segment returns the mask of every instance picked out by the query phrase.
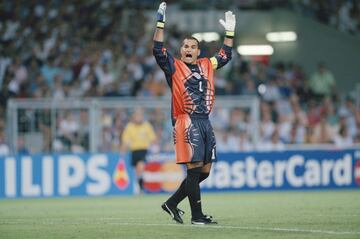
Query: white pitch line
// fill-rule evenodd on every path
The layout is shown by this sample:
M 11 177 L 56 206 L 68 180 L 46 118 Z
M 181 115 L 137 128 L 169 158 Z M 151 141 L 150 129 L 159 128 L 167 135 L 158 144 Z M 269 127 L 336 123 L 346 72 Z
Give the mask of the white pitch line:
M 322 234 L 343 235 L 360 235 L 360 231 L 337 231 L 321 230 L 317 230 L 294 228 L 288 228 L 268 227 L 250 226 L 214 225 L 203 225 L 205 226 L 197 225 L 190 225 L 170 224 L 168 223 L 164 224 L 156 223 L 118 222 L 113 221 L 116 220 L 122 220 L 119 218 L 106 217 L 104 218 L 99 218 L 86 223 L 95 224 L 97 220 L 104 221 L 111 221 L 107 224 L 127 226 L 133 226 L 162 227 L 186 227 L 206 229 L 206 228 L 221 229 L 232 229 L 245 230 L 262 231 L 285 232 L 290 232 Z M 10 219 L 4 219 L 0 220 L 0 225 L 13 224 L 23 224 L 27 221 L 31 221 L 34 219 L 26 218 L 17 218 L 19 219 L 14 218 Z M 57 219 L 54 218 L 43 221 L 39 221 L 36 223 L 47 224 L 55 224 L 60 222 L 58 221 L 65 221 L 62 219 Z M 86 218 L 76 218 L 71 220 L 71 224 L 80 224 L 79 221 L 86 221 L 90 219 Z M 130 218 L 133 219 L 139 219 L 137 218 Z
M 336 217 L 334 218 L 343 217 L 360 217 L 360 214 L 344 214 L 334 215 L 320 214 L 316 214 L 318 215 L 314 215 L 312 216 L 325 217 Z
M 199 226 L 193 225 L 168 224 L 163 224 L 145 223 L 147 224 L 142 223 L 112 222 L 108 224 L 112 224 L 128 226 L 150 226 L 148 227 L 157 226 L 162 226 L 166 227 L 170 226 L 177 227 L 193 227 L 207 229 L 205 228 L 225 229 L 229 229 L 250 230 L 264 231 L 287 232 L 293 232 L 310 233 L 325 234 L 346 235 L 360 235 L 360 231 L 338 231 L 316 230 L 307 229 L 291 228 L 277 228 L 257 227 L 235 226 L 210 225 Z

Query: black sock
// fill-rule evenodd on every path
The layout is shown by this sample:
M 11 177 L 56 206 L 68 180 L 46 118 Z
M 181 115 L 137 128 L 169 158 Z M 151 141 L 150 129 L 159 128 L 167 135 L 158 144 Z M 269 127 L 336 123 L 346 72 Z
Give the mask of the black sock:
M 139 178 L 138 181 L 139 186 L 142 191 L 143 189 L 143 179 L 141 178 Z
M 186 188 L 186 193 L 188 197 L 191 209 L 192 217 L 194 220 L 203 216 L 201 205 L 201 198 L 200 191 L 199 182 L 201 171 L 201 167 L 197 167 L 197 168 L 188 169 L 187 172 L 186 185 L 185 190 Z
M 186 178 L 185 178 L 177 190 L 166 202 L 169 206 L 176 207 L 182 200 L 186 198 L 187 195 L 186 190 Z M 199 182 L 200 183 L 206 179 L 209 175 L 209 173 L 203 173 L 203 171 L 200 175 Z
M 182 182 L 178 189 L 177 190 L 166 202 L 169 206 L 175 207 L 187 196 L 186 193 L 185 186 L 186 188 L 186 177 Z

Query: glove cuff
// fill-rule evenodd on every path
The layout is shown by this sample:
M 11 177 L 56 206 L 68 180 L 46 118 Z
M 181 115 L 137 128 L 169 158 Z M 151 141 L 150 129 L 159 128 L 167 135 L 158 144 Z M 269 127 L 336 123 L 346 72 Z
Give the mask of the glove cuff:
M 233 31 L 226 31 L 225 34 L 226 37 L 229 38 L 234 38 L 235 32 Z
M 161 21 L 157 21 L 156 26 L 158 28 L 164 29 L 165 23 Z

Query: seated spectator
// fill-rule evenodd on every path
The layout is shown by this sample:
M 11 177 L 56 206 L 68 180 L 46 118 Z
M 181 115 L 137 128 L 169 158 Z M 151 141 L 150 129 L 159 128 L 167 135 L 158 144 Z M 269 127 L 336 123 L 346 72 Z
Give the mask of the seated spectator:
M 62 148 L 66 149 L 67 151 L 71 151 L 71 148 L 74 143 L 75 138 L 79 128 L 79 125 L 72 112 L 68 111 L 66 111 L 64 115 L 60 120 L 59 123 L 59 127 L 58 131 L 59 137 L 63 146 Z
M 334 142 L 337 147 L 344 148 L 349 147 L 353 145 L 353 139 L 349 133 L 347 127 L 344 125 L 340 127 L 339 131 L 334 138 Z
M 0 157 L 9 156 L 10 154 L 10 149 L 7 143 L 6 142 L 6 138 L 4 130 L 0 130 Z
M 332 96 L 335 92 L 335 79 L 332 73 L 327 69 L 323 63 L 318 63 L 317 71 L 313 73 L 310 79 L 309 85 L 310 89 L 315 96 L 319 99 L 322 99 L 323 97 Z
M 326 120 L 326 119 L 325 115 L 322 115 L 320 119 L 320 122 L 315 125 L 313 134 L 311 137 L 311 142 L 315 144 L 328 144 L 332 143 L 334 135 L 334 129 Z
M 255 149 L 254 146 L 250 140 L 250 139 L 249 135 L 248 135 L 246 130 L 240 130 L 239 135 L 239 146 L 238 151 L 240 152 L 244 152 L 251 151 Z
M 259 143 L 257 146 L 257 150 L 260 151 L 280 151 L 285 150 L 285 144 L 281 141 L 278 129 L 275 129 L 270 139 Z

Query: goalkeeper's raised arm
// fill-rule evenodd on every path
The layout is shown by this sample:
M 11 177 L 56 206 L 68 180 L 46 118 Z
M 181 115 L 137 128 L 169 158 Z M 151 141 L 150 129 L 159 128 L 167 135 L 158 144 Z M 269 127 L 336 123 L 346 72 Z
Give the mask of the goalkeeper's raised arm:
M 170 53 L 165 49 L 163 45 L 164 39 L 165 14 L 166 7 L 166 4 L 167 3 L 163 2 L 159 5 L 159 8 L 157 12 L 157 20 L 155 33 L 153 38 L 154 42 L 153 49 L 153 54 L 155 57 L 156 61 L 162 70 L 164 71 L 168 84 L 171 85 L 171 76 L 175 71 L 174 63 L 174 59 Z
M 164 40 L 164 30 L 163 30 L 165 26 L 165 18 L 166 4 L 167 3 L 163 2 L 159 5 L 159 8 L 157 12 L 157 20 L 155 33 L 153 39 L 155 41 L 159 42 L 163 42 Z
M 221 19 L 219 20 L 220 24 L 224 27 L 225 31 L 224 45 L 231 47 L 233 46 L 233 40 L 235 33 L 236 20 L 235 16 L 231 11 L 227 11 L 225 14 L 225 20 Z
M 225 14 L 225 20 L 221 19 L 219 20 L 220 24 L 224 27 L 225 31 L 225 35 L 223 45 L 220 50 L 218 54 L 210 58 L 211 63 L 214 70 L 219 69 L 225 65 L 231 60 L 232 56 L 232 52 L 233 40 L 235 33 L 235 29 L 236 21 L 235 16 L 231 11 L 227 11 Z

